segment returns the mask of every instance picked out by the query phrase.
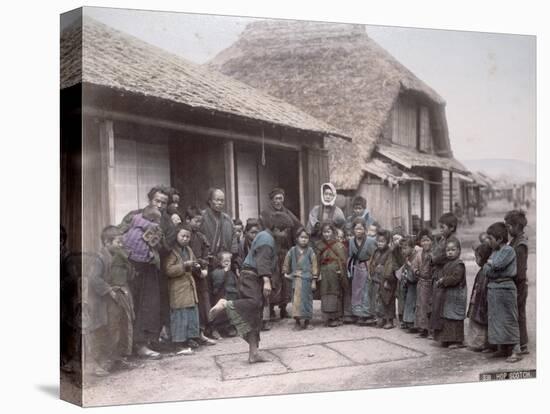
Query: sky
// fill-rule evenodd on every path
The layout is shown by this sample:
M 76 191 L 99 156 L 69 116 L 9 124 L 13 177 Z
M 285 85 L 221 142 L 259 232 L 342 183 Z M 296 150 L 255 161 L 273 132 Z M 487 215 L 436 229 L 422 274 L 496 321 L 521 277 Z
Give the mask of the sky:
M 460 160 L 499 159 L 512 159 L 535 163 L 536 153 L 536 41 L 534 36 L 379 26 L 367 26 L 367 34 L 387 50 L 418 77 L 438 92 L 447 102 L 447 117 L 452 148 L 455 156 Z M 116 9 L 93 8 L 86 8 L 86 15 L 199 64 L 204 63 L 233 43 L 252 18 Z

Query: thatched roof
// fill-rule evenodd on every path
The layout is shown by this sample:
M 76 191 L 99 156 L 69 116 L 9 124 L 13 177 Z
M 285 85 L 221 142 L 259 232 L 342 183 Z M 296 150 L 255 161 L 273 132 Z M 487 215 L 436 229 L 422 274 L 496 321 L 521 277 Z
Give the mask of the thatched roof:
M 376 148 L 376 152 L 386 157 L 408 169 L 415 167 L 429 167 L 443 169 L 459 173 L 468 173 L 468 169 L 455 159 L 451 158 L 441 157 L 431 154 L 417 152 L 405 147 L 397 145 L 379 144 Z
M 164 99 L 191 107 L 288 127 L 300 130 L 311 131 L 325 135 L 346 136 L 343 132 L 316 119 L 293 106 L 241 82 L 195 64 L 141 40 L 116 30 L 89 17 L 84 17 L 82 25 L 80 21 L 63 31 L 61 38 L 61 89 L 66 88 L 81 82 L 108 87 L 117 90 Z
M 362 25 L 324 23 L 296 21 L 260 21 L 249 24 L 237 41 L 213 59 L 208 66 L 287 101 L 316 117 L 349 133 L 353 138 L 353 143 L 326 139 L 329 152 L 330 174 L 331 180 L 339 189 L 356 190 L 365 172 L 365 164 L 371 157 L 393 106 L 400 93 L 411 92 L 421 97 L 432 107 L 438 132 L 439 147 L 442 155 L 451 156 L 445 113 L 445 102 L 435 91 L 418 78 L 369 37 Z
M 410 172 L 406 172 L 400 169 L 391 163 L 385 162 L 379 158 L 373 158 L 365 163 L 364 167 L 367 172 L 375 176 L 380 178 L 384 181 L 393 186 L 402 182 L 415 181 L 423 181 L 423 178 Z

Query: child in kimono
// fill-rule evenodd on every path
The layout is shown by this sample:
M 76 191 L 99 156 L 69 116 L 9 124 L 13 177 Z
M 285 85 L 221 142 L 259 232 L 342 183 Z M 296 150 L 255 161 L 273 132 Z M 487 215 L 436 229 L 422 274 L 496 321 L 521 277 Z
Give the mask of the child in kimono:
M 319 272 L 317 258 L 313 249 L 309 244 L 310 239 L 308 234 L 304 228 L 300 228 L 295 235 L 297 244 L 290 249 L 286 256 L 282 267 L 282 271 L 286 278 L 292 280 L 292 315 L 295 320 L 294 330 L 309 329 L 314 328 L 310 324 L 313 314 L 313 292 L 317 287 L 316 285 Z M 303 328 L 301 323 L 303 320 Z
M 343 290 L 347 287 L 348 281 L 346 265 L 347 256 L 343 244 L 335 239 L 336 233 L 336 227 L 331 223 L 323 223 L 320 228 L 322 239 L 316 243 L 316 252 L 319 260 L 320 278 L 321 309 L 327 326 L 332 327 L 336 327 L 341 324 L 343 303 L 342 304 Z
M 467 290 L 465 272 L 465 266 L 460 257 L 461 249 L 460 242 L 454 237 L 447 238 L 446 251 L 447 261 L 438 275 L 438 277 L 434 282 L 434 288 L 431 321 L 431 327 L 434 331 L 434 340 L 439 341 L 443 347 L 448 347 L 452 349 L 463 347 L 464 335 L 464 321 L 466 314 Z
M 223 251 L 217 254 L 217 265 L 216 269 L 212 271 L 210 275 L 212 283 L 212 303 L 216 303 L 221 299 L 232 300 L 236 300 L 238 296 L 237 276 L 231 267 L 232 261 L 232 254 L 229 252 L 223 252 Z M 236 329 L 228 323 L 228 320 L 223 323 L 215 325 L 214 328 L 223 335 L 229 337 L 233 337 L 237 335 Z
M 175 354 L 180 355 L 189 355 L 195 352 L 191 349 L 199 346 L 195 340 L 200 338 L 198 303 L 198 297 L 193 273 L 198 272 L 203 279 L 207 274 L 206 269 L 201 270 L 193 252 L 189 246 L 192 232 L 190 226 L 182 225 L 178 230 L 176 236 L 176 245 L 168 256 L 165 265 L 165 271 L 169 281 L 170 319 L 172 342 L 178 344 L 183 347 Z
M 416 270 L 417 282 L 417 297 L 415 319 L 415 327 L 420 330 L 419 337 L 428 337 L 429 333 L 432 302 L 433 286 L 431 256 L 433 237 L 430 229 L 422 229 L 419 233 L 417 238 L 422 249 L 419 253 L 419 266 Z
M 101 274 L 92 272 L 89 278 L 90 287 L 88 291 L 90 296 L 90 302 L 94 319 L 100 320 L 101 327 L 93 332 L 94 346 L 98 361 L 102 367 L 108 371 L 119 368 L 129 369 L 136 366 L 127 359 L 132 354 L 133 340 L 133 331 L 134 311 L 132 298 L 128 284 L 133 276 L 133 269 L 128 259 L 128 253 L 123 247 L 123 233 L 115 226 L 108 226 L 102 230 L 101 238 L 103 247 L 99 254 L 103 266 Z
M 391 233 L 390 248 L 392 251 L 393 259 L 398 270 L 404 265 L 405 261 L 402 253 L 401 246 L 401 242 L 405 236 L 401 226 L 398 226 L 393 229 Z M 407 327 L 403 320 L 404 305 L 405 293 L 404 289 L 407 288 L 400 283 L 398 283 L 396 292 L 397 308 L 398 319 L 400 328 L 404 329 L 408 328 Z
M 376 323 L 376 317 L 372 310 L 372 305 L 369 303 L 371 299 L 368 280 L 369 279 L 368 262 L 376 249 L 376 239 L 366 235 L 367 225 L 366 221 L 361 217 L 357 217 L 352 221 L 355 237 L 349 243 L 349 255 L 348 264 L 349 276 L 351 284 L 351 309 L 353 314 L 357 319 L 357 324 L 361 326 L 365 326 Z
M 417 272 L 420 266 L 420 249 L 416 247 L 415 239 L 411 236 L 402 239 L 400 243 L 401 251 L 403 256 L 404 264 L 395 274 L 398 275 L 399 281 L 402 287 L 403 297 L 403 315 L 402 320 L 404 327 L 410 333 L 416 333 L 417 329 L 414 325 L 416 318 L 417 284 Z
M 215 339 L 220 339 L 220 335 L 210 324 L 208 320 L 208 313 L 211 307 L 211 301 L 210 296 L 211 288 L 210 277 L 201 277 L 200 271 L 193 274 L 198 297 L 199 321 L 201 333 L 199 339 L 199 344 L 210 345 L 216 345 Z M 210 245 L 207 240 L 205 235 L 199 230 L 202 224 L 202 213 L 197 207 L 191 206 L 187 208 L 185 215 L 185 221 L 191 230 L 191 235 L 189 245 L 201 269 L 208 269 L 210 261 Z
M 486 276 L 486 269 L 484 266 L 492 252 L 491 246 L 482 243 L 475 248 L 475 259 L 477 264 L 480 268 L 476 275 L 471 294 L 467 315 L 469 319 L 468 332 L 468 341 L 469 349 L 475 352 L 489 352 L 490 348 L 488 342 L 488 332 L 487 327 L 488 323 L 487 310 L 487 286 L 488 280 Z
M 397 279 L 394 273 L 397 269 L 392 251 L 389 245 L 391 237 L 390 232 L 386 230 L 380 229 L 377 234 L 376 242 L 377 247 L 369 264 L 369 275 L 372 279 L 377 298 L 376 309 L 377 323 L 377 327 L 386 329 L 390 329 L 394 328 L 394 320 L 396 312 L 395 301 L 395 297 L 397 286 Z
M 517 268 L 517 276 L 515 280 L 517 291 L 518 313 L 518 319 L 520 334 L 520 350 L 519 354 L 528 354 L 528 340 L 526 320 L 526 302 L 528 293 L 527 276 L 528 242 L 523 229 L 527 226 L 527 220 L 524 211 L 516 210 L 512 210 L 506 214 L 504 221 L 511 238 L 509 245 L 514 248 L 516 254 Z
M 487 291 L 488 313 L 488 339 L 489 343 L 498 347 L 497 352 L 492 357 L 505 357 L 507 362 L 516 362 L 522 359 L 520 355 L 520 336 L 518 319 L 517 290 L 515 279 L 517 275 L 517 260 L 514 248 L 508 245 L 508 231 L 504 223 L 497 222 L 491 225 L 487 230 L 490 245 L 493 251 L 485 266 L 486 273 L 488 280 Z

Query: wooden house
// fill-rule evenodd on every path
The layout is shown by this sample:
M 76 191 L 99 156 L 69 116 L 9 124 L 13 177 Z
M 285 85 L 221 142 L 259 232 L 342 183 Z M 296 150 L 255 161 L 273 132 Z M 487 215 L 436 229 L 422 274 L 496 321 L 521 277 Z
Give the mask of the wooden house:
M 320 195 L 320 184 L 328 179 L 328 159 L 323 140 L 329 136 L 350 140 L 345 133 L 280 100 L 233 79 L 195 64 L 136 38 L 115 30 L 84 15 L 80 20 L 65 29 L 61 38 L 61 220 L 69 234 L 69 247 L 76 250 L 93 250 L 100 246 L 100 231 L 105 225 L 118 223 L 126 213 L 147 204 L 147 191 L 159 183 L 180 189 L 183 206 L 194 205 L 204 208 L 209 186 L 225 189 L 227 213 L 240 218 L 258 217 L 261 209 L 269 202 L 268 193 L 276 185 L 287 190 L 286 205 L 302 219 Z
M 369 208 L 377 220 L 385 227 L 390 228 L 400 225 L 410 232 L 416 231 L 423 226 L 436 226 L 439 215 L 451 209 L 455 201 L 465 197 L 464 184 L 468 179 L 468 170 L 453 157 L 445 113 L 445 101 L 431 88 L 418 78 L 370 38 L 362 25 L 339 24 L 293 21 L 260 21 L 249 24 L 236 42 L 216 56 L 208 66 L 295 105 L 313 116 L 339 128 L 353 137 L 353 143 L 328 138 L 330 178 L 344 198 L 339 201 L 349 210 L 350 199 L 359 193 L 367 198 Z

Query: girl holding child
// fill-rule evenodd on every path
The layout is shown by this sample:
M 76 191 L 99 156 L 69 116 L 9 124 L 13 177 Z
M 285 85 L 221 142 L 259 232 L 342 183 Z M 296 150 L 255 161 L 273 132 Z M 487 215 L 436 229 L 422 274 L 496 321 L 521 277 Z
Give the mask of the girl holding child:
M 320 281 L 321 307 L 327 326 L 332 327 L 339 326 L 341 323 L 343 303 L 342 304 L 343 292 L 348 282 L 346 264 L 347 255 L 343 244 L 335 239 L 336 235 L 336 231 L 335 226 L 331 223 L 323 223 L 320 228 L 322 239 L 316 243 L 316 251 L 319 259 L 320 275 Z

